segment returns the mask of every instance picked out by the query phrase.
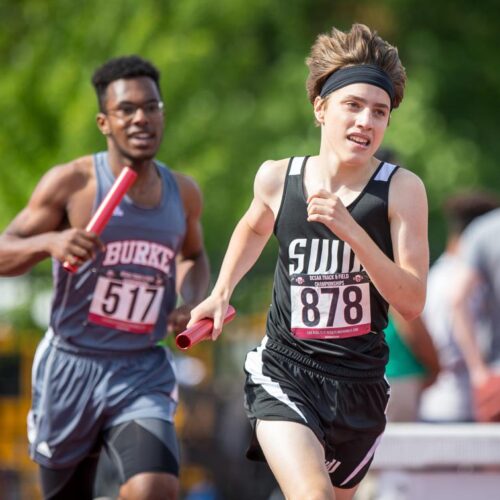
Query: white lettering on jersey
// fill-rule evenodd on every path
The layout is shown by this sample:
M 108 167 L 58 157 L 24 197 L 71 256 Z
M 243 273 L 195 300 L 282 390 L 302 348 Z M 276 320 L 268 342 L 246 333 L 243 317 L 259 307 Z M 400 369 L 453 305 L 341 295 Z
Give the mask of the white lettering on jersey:
M 169 247 L 152 242 L 141 240 L 126 240 L 124 241 L 116 241 L 108 243 L 106 246 L 105 254 L 103 262 L 103 266 L 111 266 L 119 264 L 133 264 L 151 267 L 168 274 L 170 273 L 171 263 L 175 256 L 175 252 Z
M 362 267 L 349 245 L 342 241 L 330 239 L 322 239 L 316 238 L 309 240 L 305 238 L 293 239 L 289 246 L 289 275 L 305 273 L 310 274 L 328 274 L 354 272 L 362 271 Z
M 307 243 L 307 239 L 302 238 L 300 239 L 296 239 L 291 242 L 289 248 L 289 262 L 290 260 L 289 273 L 290 275 L 303 272 L 304 267 L 304 256 L 302 253 L 298 253 L 297 247 L 305 248 Z M 297 261 L 295 265 L 293 261 Z

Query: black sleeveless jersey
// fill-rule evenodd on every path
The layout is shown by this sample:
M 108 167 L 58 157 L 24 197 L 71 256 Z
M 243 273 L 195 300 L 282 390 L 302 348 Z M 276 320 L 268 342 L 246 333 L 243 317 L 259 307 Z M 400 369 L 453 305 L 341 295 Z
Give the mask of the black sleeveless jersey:
M 359 373 L 360 369 L 372 373 L 383 373 L 388 357 L 388 349 L 384 339 L 383 329 L 387 326 L 388 305 L 372 283 L 350 246 L 321 223 L 307 221 L 307 205 L 304 191 L 303 174 L 308 157 L 292 157 L 289 163 L 281 204 L 274 228 L 274 233 L 279 243 L 279 254 L 275 274 L 272 303 L 267 317 L 267 334 L 272 345 L 297 353 L 300 358 L 309 357 L 322 365 L 338 368 L 334 371 L 340 373 Z M 392 244 L 388 216 L 388 196 L 390 181 L 398 166 L 382 162 L 359 195 L 347 208 L 353 217 L 387 256 L 393 260 Z

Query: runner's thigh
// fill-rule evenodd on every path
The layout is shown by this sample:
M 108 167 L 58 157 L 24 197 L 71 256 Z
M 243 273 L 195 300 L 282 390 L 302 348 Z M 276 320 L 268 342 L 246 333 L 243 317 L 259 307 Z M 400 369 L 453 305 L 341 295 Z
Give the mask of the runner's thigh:
M 133 475 L 149 472 L 164 472 L 178 477 L 179 471 L 179 452 L 178 443 L 173 424 L 165 420 L 140 418 L 142 419 L 132 420 L 112 427 L 104 432 L 104 443 L 111 459 L 116 466 L 121 483 L 126 483 Z

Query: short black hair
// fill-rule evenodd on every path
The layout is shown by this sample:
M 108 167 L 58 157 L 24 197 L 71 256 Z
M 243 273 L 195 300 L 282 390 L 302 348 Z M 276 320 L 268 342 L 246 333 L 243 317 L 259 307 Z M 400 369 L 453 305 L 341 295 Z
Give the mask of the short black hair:
M 113 58 L 109 60 L 97 69 L 92 76 L 92 83 L 96 91 L 100 111 L 105 111 L 106 90 L 109 84 L 116 80 L 123 79 L 141 77 L 149 77 L 154 81 L 160 93 L 160 72 L 152 63 L 136 55 L 130 55 Z
M 500 198 L 495 194 L 487 191 L 477 190 L 458 193 L 451 196 L 446 199 L 443 205 L 443 210 L 449 233 L 452 234 L 460 235 L 473 220 L 482 215 L 492 210 L 500 207 Z

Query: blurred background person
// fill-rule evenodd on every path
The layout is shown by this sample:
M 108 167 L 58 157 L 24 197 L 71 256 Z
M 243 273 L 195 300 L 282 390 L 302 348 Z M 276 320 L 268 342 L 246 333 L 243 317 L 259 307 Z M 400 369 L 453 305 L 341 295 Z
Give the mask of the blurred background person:
M 435 383 L 423 392 L 419 412 L 420 419 L 430 422 L 465 422 L 474 420 L 469 377 L 473 376 L 477 365 L 481 376 L 488 372 L 485 366 L 486 358 L 500 360 L 500 335 L 498 331 L 494 343 L 484 320 L 491 319 L 487 312 L 494 304 L 490 301 L 488 308 L 485 299 L 494 299 L 491 289 L 494 283 L 487 283 L 493 277 L 497 280 L 496 315 L 500 310 L 500 276 L 498 267 L 481 279 L 479 273 L 470 268 L 466 276 L 459 277 L 459 271 L 462 267 L 461 260 L 473 264 L 475 252 L 481 256 L 481 244 L 492 250 L 497 249 L 497 263 L 500 259 L 500 245 L 493 235 L 500 234 L 500 223 L 495 233 L 490 228 L 490 218 L 485 219 L 486 225 L 481 223 L 466 237 L 461 235 L 473 220 L 499 206 L 499 199 L 492 194 L 480 191 L 459 193 L 448 198 L 444 203 L 443 211 L 447 227 L 447 241 L 445 250 L 431 267 L 428 280 L 427 298 L 423 316 L 426 325 L 438 350 L 441 370 Z M 483 243 L 475 236 L 484 234 L 484 227 L 488 233 Z M 495 210 L 496 220 L 500 222 L 500 212 Z M 460 301 L 453 297 L 457 290 Z M 484 289 L 487 284 L 490 290 Z M 482 357 L 488 352 L 488 357 Z
M 426 304 L 421 316 L 409 322 L 405 320 L 394 311 L 390 311 L 390 321 L 385 331 L 386 341 L 390 349 L 389 362 L 386 369 L 386 375 L 391 386 L 391 396 L 387 411 L 388 421 L 398 422 L 424 421 L 429 423 L 466 422 L 474 420 L 473 404 L 467 364 L 455 332 L 456 315 L 453 293 L 456 287 L 457 273 L 462 265 L 459 252 L 462 233 L 473 220 L 499 206 L 499 200 L 493 195 L 484 191 L 458 193 L 446 199 L 443 209 L 447 230 L 446 249 L 431 267 L 428 278 Z M 408 472 L 401 471 L 386 471 L 375 478 L 375 500 L 401 500 L 411 478 Z M 468 297 L 468 310 L 473 311 L 476 334 L 473 340 L 482 346 L 486 337 L 480 324 L 478 319 L 484 316 L 484 306 L 480 306 L 485 290 L 478 286 L 472 296 Z M 378 157 L 394 160 L 391 151 L 382 151 Z
M 477 421 L 485 422 L 500 421 L 500 243 L 497 238 L 500 233 L 500 209 L 497 208 L 473 222 L 464 233 L 460 241 L 460 267 L 453 288 L 453 312 L 454 316 L 453 329 L 455 339 L 460 349 L 467 368 L 472 389 L 474 416 Z
M 433 384 L 440 370 L 440 363 L 434 342 L 420 316 L 411 321 L 406 321 L 396 311 L 390 310 L 389 323 L 385 330 L 386 340 L 390 349 L 389 360 L 386 370 L 386 375 L 391 386 L 391 395 L 388 406 L 387 413 L 388 421 L 397 422 L 409 422 L 418 420 L 418 410 L 422 391 Z

